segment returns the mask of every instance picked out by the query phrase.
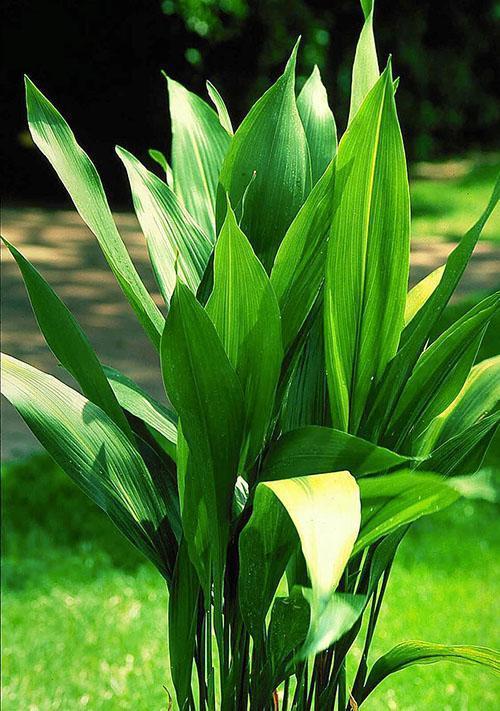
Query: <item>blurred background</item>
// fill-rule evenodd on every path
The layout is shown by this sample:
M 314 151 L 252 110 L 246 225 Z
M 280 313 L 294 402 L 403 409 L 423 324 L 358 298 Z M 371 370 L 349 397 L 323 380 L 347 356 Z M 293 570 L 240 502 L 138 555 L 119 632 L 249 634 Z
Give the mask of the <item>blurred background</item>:
M 131 207 L 128 182 L 113 147 L 118 143 L 135 153 L 150 169 L 158 170 L 148 157 L 149 147 L 169 153 L 169 123 L 165 82 L 161 69 L 204 97 L 207 77 L 218 87 L 236 124 L 281 71 L 298 34 L 303 35 L 297 76 L 300 87 L 315 63 L 319 64 L 341 134 L 345 127 L 349 102 L 351 66 L 363 16 L 357 0 L 110 0 L 3 0 L 3 141 L 4 147 L 2 232 L 34 263 L 77 317 L 103 361 L 120 369 L 162 400 L 157 357 L 145 339 L 91 236 L 74 210 L 54 171 L 32 144 L 26 125 L 23 73 L 27 73 L 66 118 L 101 174 L 120 232 L 149 290 L 160 303 L 141 233 Z M 3 710 L 13 711 L 131 710 L 163 711 L 167 708 L 166 593 L 159 577 L 40 449 L 12 407 L 2 408 Z M 456 242 L 482 213 L 500 166 L 499 99 L 500 2 L 496 0 L 376 0 L 375 27 L 380 64 L 392 53 L 395 72 L 401 79 L 396 98 L 409 161 L 412 204 L 412 284 L 443 263 Z M 415 523 L 398 552 L 376 638 L 374 658 L 403 639 L 500 647 L 500 634 L 495 607 L 500 591 L 500 529 L 494 481 L 500 473 L 500 439 L 497 434 L 479 475 L 484 485 L 479 499 L 463 501 L 438 515 Z M 482 670 L 445 663 L 403 671 L 380 686 L 366 711 L 462 711 L 499 708 L 500 681 Z M 40 337 L 17 267 L 2 249 L 2 349 L 64 380 L 64 374 Z M 439 324 L 439 332 L 500 284 L 500 216 L 498 208 L 488 223 L 456 297 Z M 500 315 L 488 330 L 477 360 L 500 354 Z
M 363 17 L 357 0 L 165 0 L 51 0 L 35 3 L 30 0 L 3 0 L 3 38 L 5 173 L 4 199 L 64 201 L 63 189 L 41 160 L 34 158 L 26 128 L 22 75 L 26 72 L 69 120 L 82 144 L 90 149 L 111 199 L 121 204 L 128 201 L 127 185 L 112 149 L 117 142 L 142 157 L 151 146 L 168 152 L 169 132 L 165 82 L 159 72 L 163 70 L 206 98 L 205 79 L 210 79 L 220 90 L 237 122 L 277 76 L 299 33 L 303 37 L 298 68 L 298 84 L 302 83 L 316 62 L 320 66 L 338 125 L 343 130 L 347 118 L 352 60 Z M 380 64 L 384 65 L 390 52 L 393 56 L 395 75 L 402 76 L 398 92 L 398 109 L 410 160 L 430 160 L 477 150 L 496 150 L 500 147 L 498 88 L 500 72 L 500 2 L 496 0 L 399 0 L 380 0 L 376 3 L 375 26 Z

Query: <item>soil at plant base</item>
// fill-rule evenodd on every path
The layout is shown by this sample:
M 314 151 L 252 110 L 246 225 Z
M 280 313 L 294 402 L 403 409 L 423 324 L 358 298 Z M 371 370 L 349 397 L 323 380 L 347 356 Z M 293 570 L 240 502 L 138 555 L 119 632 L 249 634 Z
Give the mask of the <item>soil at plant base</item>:
M 39 270 L 70 308 L 89 337 L 103 363 L 114 366 L 134 379 L 160 400 L 164 399 L 156 354 L 143 332 L 107 265 L 96 241 L 76 212 L 65 209 L 45 209 L 29 207 L 7 207 L 2 210 L 2 232 Z M 71 385 L 71 381 L 48 349 L 34 319 L 19 271 L 8 250 L 2 247 L 3 274 L 2 285 L 2 350 L 60 378 Z M 479 243 L 455 298 L 461 298 L 465 295 L 495 289 L 500 271 L 500 248 L 491 243 Z M 149 263 L 143 237 L 134 214 L 117 213 L 116 223 L 138 271 L 161 309 L 162 303 Z M 13 408 L 2 399 L 2 460 L 24 457 L 40 447 Z M 455 244 L 434 238 L 416 241 L 412 248 L 411 284 L 415 283 L 444 262 Z

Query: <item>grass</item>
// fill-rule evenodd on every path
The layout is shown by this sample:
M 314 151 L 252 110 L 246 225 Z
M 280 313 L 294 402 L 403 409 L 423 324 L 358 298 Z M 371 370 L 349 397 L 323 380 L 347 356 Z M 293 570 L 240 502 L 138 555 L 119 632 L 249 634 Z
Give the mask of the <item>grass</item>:
M 500 168 L 500 154 L 486 154 L 465 159 L 436 163 L 415 164 L 411 173 L 412 227 L 413 238 L 439 238 L 453 241 L 458 240 L 471 225 L 478 219 L 480 212 L 487 203 Z M 484 229 L 481 240 L 500 242 L 500 210 L 497 209 Z
M 4 538 L 3 597 L 4 711 L 49 711 L 85 708 L 93 711 L 137 708 L 155 711 L 168 708 L 163 684 L 168 684 L 165 626 L 166 591 L 157 573 L 122 539 L 109 522 L 43 453 L 22 462 L 6 464 L 3 474 Z M 402 639 L 415 638 L 451 643 L 470 643 L 500 647 L 493 602 L 498 592 L 500 532 L 495 504 L 468 500 L 439 515 L 416 524 L 403 543 L 393 572 L 374 650 L 381 653 Z M 383 683 L 366 707 L 375 711 L 385 709 L 418 710 L 430 708 L 453 711 L 494 707 L 500 688 L 493 676 L 476 668 L 446 663 L 404 671 Z

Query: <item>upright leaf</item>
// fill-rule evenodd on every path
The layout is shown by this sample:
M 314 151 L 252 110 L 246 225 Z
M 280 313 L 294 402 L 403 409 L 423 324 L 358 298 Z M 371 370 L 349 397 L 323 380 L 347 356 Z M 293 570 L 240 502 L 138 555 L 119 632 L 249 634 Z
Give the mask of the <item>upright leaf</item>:
M 465 646 L 452 646 L 416 641 L 407 641 L 396 646 L 377 660 L 373 666 L 363 689 L 361 697 L 356 701 L 361 702 L 388 676 L 403 669 L 416 664 L 430 664 L 441 661 L 450 661 L 475 664 L 485 667 L 498 674 L 500 670 L 500 655 L 494 650 L 483 647 Z
M 122 432 L 102 409 L 56 379 L 10 356 L 2 354 L 2 393 L 14 405 L 36 437 L 59 465 L 96 504 L 106 512 L 121 532 L 153 562 L 167 579 L 171 577 L 177 549 L 177 538 L 179 534 L 179 522 L 176 502 L 168 498 L 168 489 L 162 485 L 161 479 L 153 480 L 141 457 Z
M 107 380 L 100 362 L 86 335 L 70 311 L 32 264 L 11 244 L 3 240 L 17 263 L 23 277 L 33 310 L 41 331 L 54 355 L 79 384 L 85 396 L 99 406 L 133 442 L 133 436 L 129 424 Z
M 161 359 L 164 382 L 170 399 L 178 414 L 188 449 L 186 465 L 178 464 L 178 471 L 183 527 L 191 558 L 207 591 L 211 564 L 221 577 L 228 534 L 234 488 L 236 482 L 242 435 L 243 411 L 243 396 L 237 375 L 230 363 L 210 318 L 187 287 L 179 282 L 174 292 L 161 343 Z
M 337 132 L 334 117 L 329 105 L 326 90 L 322 82 L 319 69 L 316 64 L 311 74 L 305 83 L 297 99 L 297 107 L 303 124 L 307 139 L 311 158 L 312 183 L 314 186 L 321 177 L 335 155 L 337 148 Z
M 245 198 L 245 208 L 240 225 L 267 271 L 271 268 L 277 250 L 284 235 L 311 189 L 311 173 L 309 153 L 305 134 L 296 105 L 294 86 L 295 80 L 296 46 L 282 76 L 254 105 L 234 135 L 221 170 L 220 181 L 239 217 L 242 199 L 255 173 L 255 177 Z M 226 203 L 224 191 L 220 191 L 217 203 L 217 222 L 220 228 L 225 215 Z
M 131 187 L 134 206 L 138 219 L 146 239 L 151 262 L 163 297 L 168 305 L 178 277 L 188 285 L 192 291 L 196 292 L 208 262 L 212 249 L 212 244 L 206 235 L 198 226 L 181 204 L 172 190 L 153 173 L 148 171 L 131 153 L 117 146 L 117 152 L 127 171 Z
M 464 236 L 448 258 L 439 284 L 403 331 L 399 351 L 389 363 L 380 382 L 374 391 L 368 405 L 363 430 L 376 439 L 380 437 L 393 413 L 394 407 L 433 329 L 454 291 L 465 269 L 483 228 L 496 207 L 500 198 L 500 175 L 496 183 L 488 204 L 480 218 Z
M 231 138 L 221 124 L 217 115 L 207 103 L 195 94 L 187 90 L 179 83 L 167 77 L 172 130 L 172 163 L 175 191 L 190 214 L 201 227 L 212 243 L 215 243 L 215 207 L 216 191 L 221 167 Z
M 232 208 L 228 205 L 226 218 L 215 248 L 214 273 L 214 288 L 206 308 L 216 328 L 231 363 L 235 369 L 243 388 L 245 404 L 245 437 L 243 461 L 251 465 L 262 447 L 273 411 L 274 397 L 282 360 L 282 340 L 279 307 L 268 276 L 254 253 L 253 249 L 238 225 Z
M 29 127 L 33 140 L 52 165 L 71 197 L 81 217 L 96 237 L 107 261 L 119 284 L 153 343 L 158 347 L 164 322 L 163 317 L 151 298 L 134 267 L 112 217 L 99 175 L 90 159 L 78 144 L 72 131 L 62 116 L 26 76 L 26 96 Z
M 440 281 L 446 265 L 442 265 L 430 273 L 410 290 L 407 296 L 405 309 L 404 322 L 405 326 L 409 323 L 424 304 L 437 287 Z
M 379 78 L 379 69 L 373 28 L 374 0 L 361 0 L 361 4 L 364 16 L 364 24 L 357 44 L 352 74 L 350 111 L 349 114 L 349 124 L 358 111 L 367 95 Z
M 165 174 L 166 181 L 168 186 L 173 190 L 173 174 L 170 165 L 169 165 L 165 156 L 162 152 L 156 149 L 149 149 L 148 152 L 149 156 L 161 167 Z
M 314 303 L 324 279 L 327 243 L 333 215 L 333 200 L 335 180 L 335 167 L 332 163 L 310 193 L 302 207 L 288 229 L 278 250 L 271 273 L 271 281 L 279 303 L 282 320 L 283 344 L 286 351 L 297 335 Z
M 325 290 L 325 334 L 327 370 L 333 426 L 356 434 L 372 382 L 380 377 L 387 363 L 396 352 L 403 323 L 409 264 L 409 197 L 407 173 L 404 152 L 393 95 L 391 70 L 389 65 L 366 99 L 340 143 L 336 161 L 337 167 L 334 214 L 328 249 Z
M 208 93 L 217 111 L 220 123 L 231 137 L 234 133 L 230 117 L 227 108 L 223 99 L 216 87 L 208 80 L 206 83 Z

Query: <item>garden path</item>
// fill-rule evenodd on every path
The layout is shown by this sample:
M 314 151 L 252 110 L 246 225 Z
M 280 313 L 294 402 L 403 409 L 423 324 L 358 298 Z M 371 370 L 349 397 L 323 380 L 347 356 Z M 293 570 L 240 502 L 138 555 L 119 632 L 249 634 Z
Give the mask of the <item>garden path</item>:
M 2 211 L 2 233 L 33 262 L 70 308 L 90 338 L 102 361 L 123 371 L 159 398 L 163 397 L 156 356 L 109 270 L 96 241 L 75 212 L 64 209 L 43 209 L 31 207 L 5 207 Z M 64 378 L 64 374 L 47 348 L 35 322 L 17 267 L 6 249 L 2 248 L 3 273 L 2 284 L 2 350 L 43 370 Z M 479 243 L 466 275 L 460 285 L 457 297 L 494 288 L 500 272 L 500 248 L 491 243 Z M 2 400 L 2 460 L 26 456 L 39 447 L 14 409 Z M 158 304 L 161 300 L 150 269 L 143 238 L 133 214 L 117 213 L 116 222 L 137 268 Z M 411 283 L 415 282 L 444 262 L 454 244 L 434 238 L 415 240 L 412 249 Z

